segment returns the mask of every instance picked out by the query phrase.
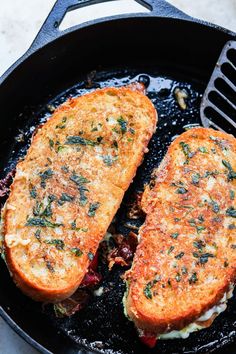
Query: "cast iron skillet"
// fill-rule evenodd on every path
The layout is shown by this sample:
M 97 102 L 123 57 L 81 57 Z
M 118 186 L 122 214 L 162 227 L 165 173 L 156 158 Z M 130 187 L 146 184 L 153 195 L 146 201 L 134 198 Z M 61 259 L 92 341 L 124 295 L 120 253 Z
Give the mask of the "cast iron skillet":
M 102 2 L 98 0 L 58 0 L 29 50 L 0 78 L 0 96 L 1 118 L 0 141 L 0 168 L 2 177 L 15 166 L 17 160 L 24 155 L 34 128 L 50 115 L 48 102 L 56 106 L 63 102 L 66 98 L 84 93 L 92 89 L 109 85 L 120 85 L 139 80 L 146 84 L 149 96 L 159 111 L 159 123 L 157 131 L 150 144 L 150 151 L 131 186 L 117 215 L 117 230 L 127 234 L 128 230 L 123 224 L 127 222 L 126 211 L 126 203 L 131 197 L 134 191 L 142 190 L 143 184 L 149 180 L 152 169 L 158 165 L 173 137 L 184 131 L 184 126 L 190 124 L 199 124 L 199 107 L 201 96 L 220 52 L 226 41 L 235 38 L 235 34 L 219 27 L 189 17 L 163 0 L 137 0 L 149 9 L 150 13 L 124 15 L 100 19 L 79 25 L 61 32 L 58 27 L 66 12 L 75 8 Z M 18 334 L 43 353 L 87 353 L 91 352 L 132 354 L 137 353 L 195 353 L 218 352 L 232 354 L 236 352 L 236 307 L 232 299 L 229 303 L 228 309 L 218 317 L 209 329 L 193 334 L 187 340 L 160 341 L 157 348 L 150 350 L 140 344 L 132 324 L 124 316 L 121 302 L 125 287 L 119 276 L 124 270 L 116 266 L 110 273 L 102 264 L 99 268 L 103 275 L 102 285 L 105 290 L 102 296 L 93 298 L 85 309 L 70 318 L 64 319 L 56 319 L 49 305 L 44 308 L 26 297 L 15 287 L 2 261 L 0 276 L 0 314 Z M 176 87 L 186 88 L 189 96 L 187 110 L 181 111 L 174 98 L 173 92 Z M 135 225 L 140 225 L 143 220 L 138 220 Z

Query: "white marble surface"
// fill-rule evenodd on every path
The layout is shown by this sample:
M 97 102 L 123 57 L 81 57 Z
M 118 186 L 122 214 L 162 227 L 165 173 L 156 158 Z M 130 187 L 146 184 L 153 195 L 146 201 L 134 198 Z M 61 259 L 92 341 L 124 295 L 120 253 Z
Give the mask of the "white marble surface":
M 55 0 L 0 0 L 0 75 L 18 58 L 26 51 L 43 22 Z M 192 16 L 197 17 L 219 24 L 236 32 L 236 0 L 168 0 L 173 4 Z M 0 317 L 0 354 L 34 354 L 38 353 L 13 332 L 4 321 Z M 129 9 L 136 10 L 138 9 L 137 3 L 132 0 L 119 0 L 119 4 L 114 5 L 105 4 L 97 11 L 96 9 L 96 14 L 111 14 L 115 7 L 117 12 L 128 11 Z M 68 19 L 68 24 L 72 21 L 81 21 L 86 18 L 94 17 L 95 11 L 92 14 L 88 7 L 86 10 L 80 11 L 73 15 L 71 19 Z

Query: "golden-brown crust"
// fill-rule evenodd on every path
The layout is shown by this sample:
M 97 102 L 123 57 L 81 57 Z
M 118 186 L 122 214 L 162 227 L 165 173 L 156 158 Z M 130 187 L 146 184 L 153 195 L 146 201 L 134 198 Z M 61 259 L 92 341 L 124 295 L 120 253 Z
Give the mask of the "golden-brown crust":
M 235 282 L 236 274 L 236 173 L 236 141 L 234 137 L 211 129 L 199 128 L 194 128 L 180 135 L 171 145 L 163 162 L 155 174 L 155 186 L 147 187 L 142 198 L 142 208 L 147 214 L 146 220 L 140 231 L 141 240 L 135 256 L 132 268 L 127 274 L 128 292 L 126 303 L 127 314 L 134 322 L 137 327 L 153 335 L 157 335 L 174 330 L 180 330 L 197 319 L 206 311 L 218 303 L 228 289 L 230 284 Z
M 155 129 L 157 117 L 154 107 L 147 97 L 128 88 L 105 88 L 80 97 L 71 99 L 57 109 L 44 125 L 36 133 L 24 160 L 18 164 L 16 174 L 4 213 L 4 237 L 6 260 L 14 280 L 21 290 L 36 300 L 55 302 L 70 296 L 80 284 L 86 272 L 92 256 L 95 252 L 122 200 L 124 193 L 133 179 L 137 168 L 141 162 L 148 143 Z

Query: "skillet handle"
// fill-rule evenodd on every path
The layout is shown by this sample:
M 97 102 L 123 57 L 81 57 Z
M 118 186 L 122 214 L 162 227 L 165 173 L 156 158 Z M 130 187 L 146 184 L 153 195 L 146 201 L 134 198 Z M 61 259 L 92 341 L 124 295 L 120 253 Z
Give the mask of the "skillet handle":
M 145 0 L 145 4 L 146 3 L 152 7 L 151 15 L 154 15 L 158 17 L 163 17 L 174 18 L 183 19 L 194 20 L 192 17 L 186 14 L 185 13 L 166 1 L 167 0 Z M 139 0 L 135 0 L 138 1 L 139 3 Z
M 47 18 L 42 26 L 28 51 L 30 54 L 46 44 L 61 36 L 65 33 L 70 31 L 70 29 L 64 30 L 59 30 L 59 27 L 64 17 L 68 11 L 72 11 L 79 8 L 100 3 L 106 2 L 109 0 L 57 0 Z M 136 0 L 139 4 L 146 6 L 150 11 L 149 13 L 145 13 L 146 16 L 169 17 L 173 18 L 186 19 L 193 19 L 187 15 L 170 4 L 164 0 Z M 92 23 L 97 20 L 92 20 L 91 23 Z

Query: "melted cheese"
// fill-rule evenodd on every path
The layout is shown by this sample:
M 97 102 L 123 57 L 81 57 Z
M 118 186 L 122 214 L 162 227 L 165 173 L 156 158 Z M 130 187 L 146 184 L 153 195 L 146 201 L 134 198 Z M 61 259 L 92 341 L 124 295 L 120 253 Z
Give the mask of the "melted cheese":
M 217 316 L 221 313 L 226 310 L 227 306 L 227 300 L 233 296 L 234 285 L 230 285 L 229 292 L 225 293 L 223 297 L 218 304 L 214 306 L 203 314 L 203 315 L 196 320 L 196 322 L 204 322 L 210 319 L 213 315 L 214 314 Z M 168 333 L 165 333 L 159 336 L 158 335 L 158 339 L 170 339 L 181 338 L 183 339 L 188 338 L 191 333 L 202 329 L 207 328 L 203 325 L 202 327 L 199 323 L 195 323 L 195 322 L 190 324 L 181 330 L 180 331 L 174 330 Z

